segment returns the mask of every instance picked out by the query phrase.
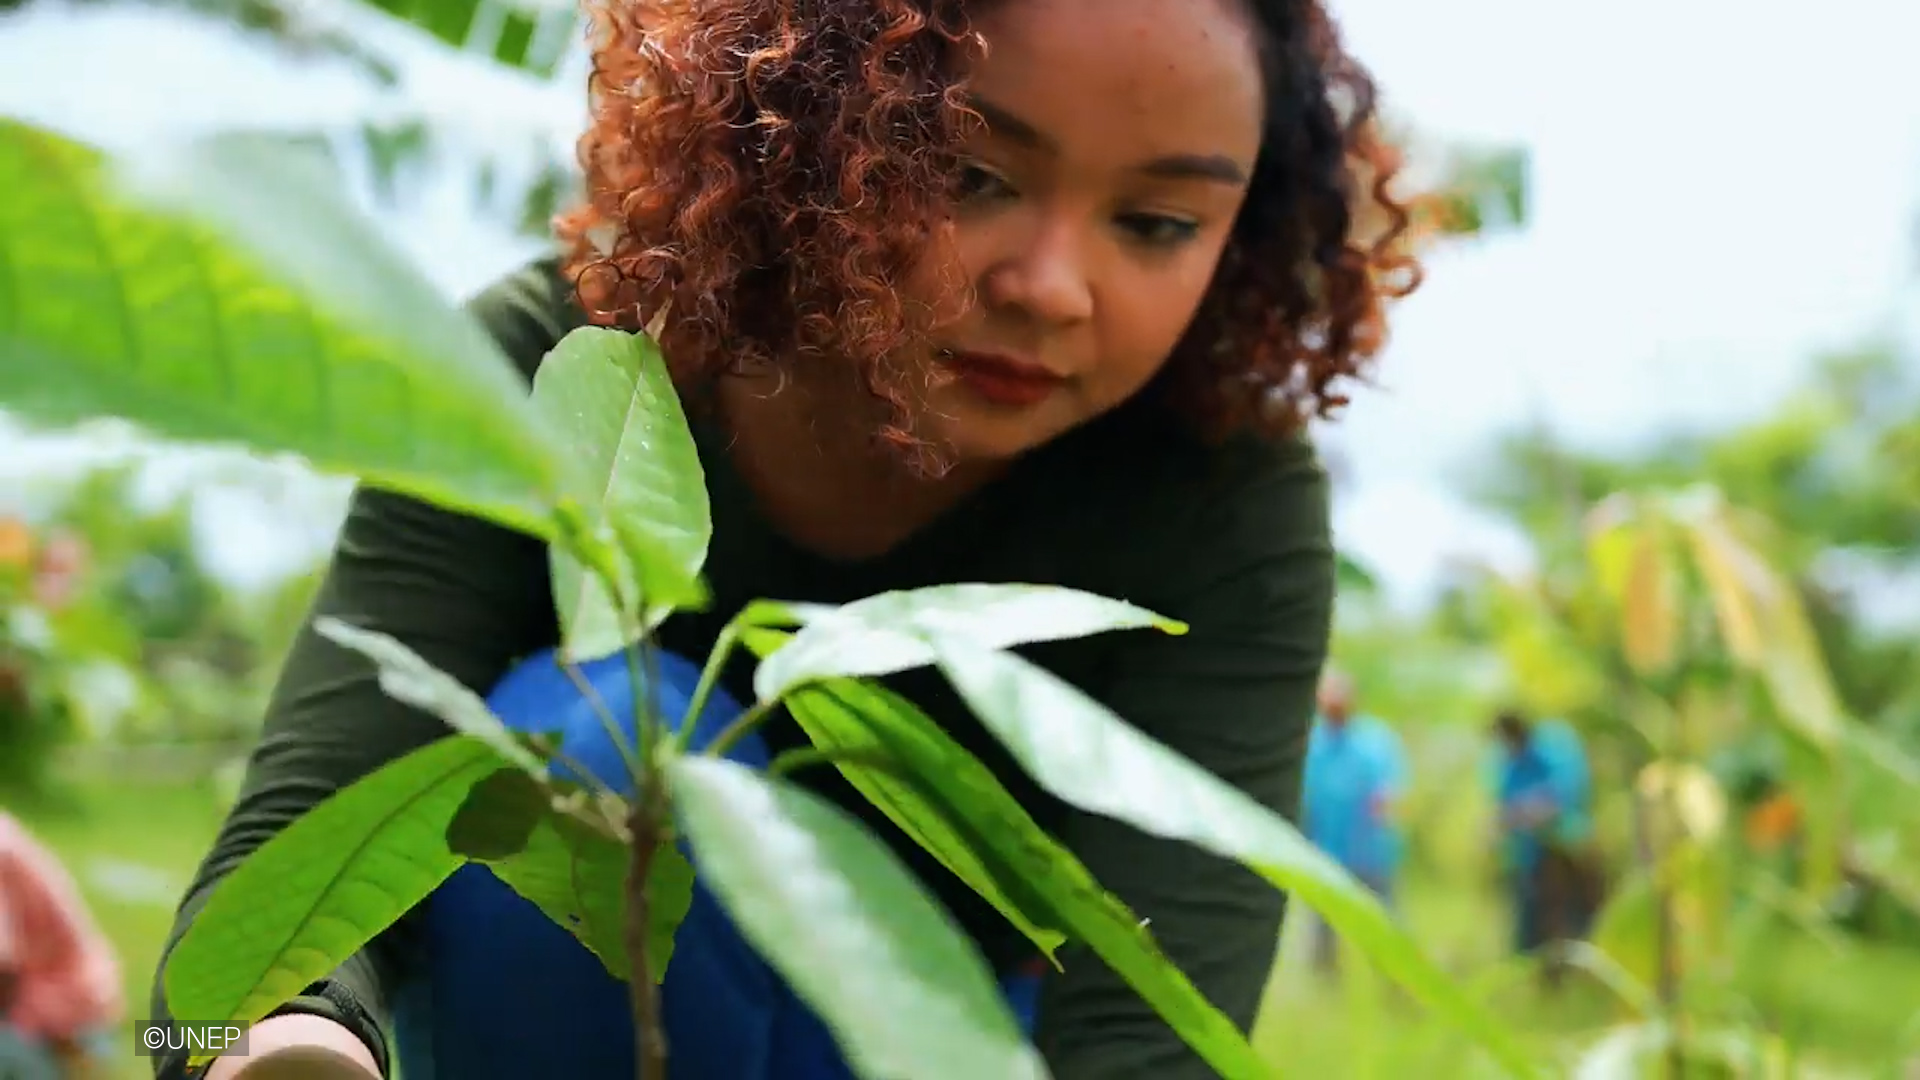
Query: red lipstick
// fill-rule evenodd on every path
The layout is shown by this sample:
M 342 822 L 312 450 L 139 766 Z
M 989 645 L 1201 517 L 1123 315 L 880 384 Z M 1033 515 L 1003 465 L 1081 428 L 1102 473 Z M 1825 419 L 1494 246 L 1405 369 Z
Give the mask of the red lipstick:
M 941 360 L 966 385 L 981 397 L 992 403 L 1009 407 L 1030 407 L 1043 401 L 1066 382 L 1066 378 L 1040 365 L 1001 354 L 962 352 L 944 352 Z

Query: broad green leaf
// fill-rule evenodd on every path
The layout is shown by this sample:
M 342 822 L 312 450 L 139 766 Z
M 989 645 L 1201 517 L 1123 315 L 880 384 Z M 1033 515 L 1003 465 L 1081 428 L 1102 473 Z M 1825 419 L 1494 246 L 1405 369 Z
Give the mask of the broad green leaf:
M 446 843 L 447 828 L 474 785 L 504 764 L 492 748 L 478 740 L 456 736 L 439 740 L 395 760 L 325 800 L 270 839 L 220 881 L 171 955 L 164 975 L 166 998 L 177 1026 L 249 1026 L 330 972 L 423 900 L 462 863 Z
M 1039 1056 L 1027 1042 L 983 959 L 946 913 L 881 843 L 843 812 L 817 797 L 720 758 L 676 756 L 668 766 L 674 801 L 699 863 L 699 871 L 757 951 L 782 974 L 833 1033 L 855 1075 L 870 1080 L 960 1080 L 1038 1078 L 1047 1075 Z
M 610 973 L 623 981 L 631 977 L 624 938 L 627 907 L 626 885 L 630 859 L 628 846 L 573 819 L 556 813 L 545 816 L 533 831 L 523 850 L 509 857 L 485 863 L 498 878 L 573 935 L 598 958 Z M 694 873 L 679 849 L 668 845 L 656 852 L 649 873 L 649 957 L 656 982 L 664 979 L 672 953 L 675 933 L 691 905 Z
M 1035 930 L 1034 923 L 1063 929 L 1086 943 L 1224 1077 L 1265 1078 L 1272 1072 L 1238 1029 L 1163 954 L 1140 918 L 1101 886 L 1073 854 L 1045 833 L 984 765 L 953 740 L 913 704 L 883 688 L 846 678 L 815 683 L 796 692 L 786 704 L 821 748 L 880 752 L 913 779 L 908 784 L 876 768 L 840 764 L 849 781 L 897 822 L 912 820 L 902 828 L 990 901 L 1049 956 L 1062 938 L 1056 930 Z
M 1044 788 L 1072 805 L 1125 822 L 1149 834 L 1186 842 L 1245 865 L 1304 901 L 1397 982 L 1445 1016 L 1517 1074 L 1534 1075 L 1533 1067 L 1510 1032 L 1466 995 L 1420 949 L 1368 889 L 1303 837 L 1289 822 L 1193 762 L 1147 736 L 1067 682 L 1013 653 L 987 649 L 963 637 L 930 638 L 939 667 L 984 724 Z
M 487 743 L 499 756 L 537 778 L 547 778 L 547 765 L 495 716 L 482 698 L 452 676 L 438 669 L 394 637 L 354 627 L 336 618 L 323 617 L 315 621 L 315 631 L 339 645 L 366 657 L 376 665 L 380 686 L 387 695 L 444 720 L 455 731 Z
M 884 770 L 841 760 L 835 764 L 852 785 L 902 831 L 996 908 L 1050 959 L 1066 938 L 1059 930 L 1039 928 L 1003 892 L 988 867 L 947 820 L 946 815 L 923 797 L 918 786 L 934 786 L 942 779 L 976 787 L 987 785 L 973 800 L 1012 799 L 983 768 L 911 704 L 882 688 L 838 678 L 800 688 L 786 700 L 788 710 L 810 740 L 822 751 L 859 758 L 882 757 L 896 762 L 913 780 L 903 780 Z M 1033 826 L 1035 842 L 1051 843 Z M 965 777 L 942 773 L 948 770 L 965 771 Z
M 591 326 L 574 329 L 546 356 L 534 379 L 534 401 L 592 484 L 583 506 L 590 528 L 612 535 L 626 552 L 635 574 L 632 585 L 649 629 L 672 610 L 701 600 L 699 576 L 711 537 L 711 515 L 704 474 L 680 401 L 657 347 L 644 335 Z M 554 589 L 569 655 L 579 662 L 611 654 L 630 643 L 621 618 L 602 583 L 569 551 L 553 548 Z
M 475 321 L 437 296 L 326 183 L 263 140 L 226 136 L 144 159 L 136 196 L 129 171 L 74 142 L 12 121 L 0 122 L 0 266 L 0 404 L 32 423 L 63 426 L 101 418 L 121 418 L 160 438 L 298 455 L 320 470 L 349 474 L 546 537 L 550 531 L 548 508 L 572 481 L 517 372 Z
M 507 767 L 497 771 L 474 785 L 448 826 L 446 837 L 449 849 L 462 857 L 483 861 L 507 858 L 524 850 L 537 826 L 552 810 L 552 797 L 546 788 L 520 768 Z
M 991 648 L 1082 637 L 1115 630 L 1149 628 L 1172 634 L 1185 634 L 1186 625 L 1131 604 L 1059 586 L 965 583 L 878 594 L 840 607 L 790 604 L 788 610 L 806 621 L 791 643 L 765 660 L 756 670 L 755 691 L 761 701 L 777 700 L 795 685 L 823 677 L 881 675 L 931 664 L 934 658 L 925 634 L 961 637 Z

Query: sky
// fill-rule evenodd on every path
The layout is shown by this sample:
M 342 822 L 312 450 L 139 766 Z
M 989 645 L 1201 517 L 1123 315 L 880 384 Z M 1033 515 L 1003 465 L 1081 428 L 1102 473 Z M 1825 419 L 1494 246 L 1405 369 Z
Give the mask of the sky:
M 1900 324 L 1920 342 L 1920 71 L 1908 62 L 1920 32 L 1920 5 L 1906 0 L 1831 0 L 1820 10 L 1779 0 L 1615 0 L 1605 5 L 1542 4 L 1534 0 L 1334 0 L 1351 48 L 1376 72 L 1388 110 L 1433 137 L 1525 143 L 1533 158 L 1534 218 L 1524 233 L 1438 253 L 1421 291 L 1401 305 L 1377 381 L 1323 437 L 1352 480 L 1335 513 L 1339 543 L 1378 568 L 1397 598 L 1418 599 L 1444 563 L 1464 555 L 1513 566 L 1525 561 L 1520 539 L 1467 507 L 1457 494 L 1494 436 L 1522 425 L 1545 421 L 1581 445 L 1623 446 L 1674 426 L 1723 425 L 1765 409 L 1791 392 L 1812 354 Z M 383 94 L 345 70 L 290 63 L 213 28 L 141 11 L 76 13 L 43 7 L 0 32 L 0 109 L 112 147 L 227 125 L 319 126 L 418 110 L 442 118 L 477 147 L 509 137 L 567 140 L 581 112 L 576 80 L 545 84 L 502 75 L 413 44 L 404 29 L 390 35 L 408 58 L 399 90 Z M 244 585 L 307 566 L 330 541 L 343 488 L 281 469 L 265 475 L 295 492 L 264 510 L 258 484 L 235 485 L 202 497 L 201 530 L 217 566 Z M 381 215 L 393 238 L 449 296 L 467 295 L 519 261 L 529 249 L 485 222 L 486 210 L 455 183 L 438 183 L 404 212 Z M 0 476 L 47 475 L 51 462 L 119 450 L 92 434 L 81 440 L 0 441 Z M 161 471 L 163 486 L 196 477 L 197 457 Z

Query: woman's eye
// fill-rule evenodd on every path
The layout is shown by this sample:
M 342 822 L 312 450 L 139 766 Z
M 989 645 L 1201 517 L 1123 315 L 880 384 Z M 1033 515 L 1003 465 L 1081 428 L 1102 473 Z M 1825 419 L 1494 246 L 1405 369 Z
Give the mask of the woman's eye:
M 1158 214 L 1127 214 L 1120 217 L 1119 224 L 1141 242 L 1150 246 L 1172 246 L 1192 239 L 1200 229 L 1198 223 L 1185 219 Z
M 1011 189 L 1005 180 L 992 171 L 973 163 L 963 163 L 955 175 L 952 193 L 957 200 L 970 202 L 978 200 L 999 198 L 1011 193 Z

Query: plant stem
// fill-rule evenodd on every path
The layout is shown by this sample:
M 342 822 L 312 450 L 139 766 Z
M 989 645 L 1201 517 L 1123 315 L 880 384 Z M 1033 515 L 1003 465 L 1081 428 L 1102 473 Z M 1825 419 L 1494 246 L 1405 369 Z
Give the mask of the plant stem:
M 657 775 L 649 775 L 647 788 L 635 802 L 629 822 L 632 840 L 625 936 L 631 970 L 630 985 L 635 1028 L 638 1080 L 667 1080 L 667 1048 L 659 1013 L 655 981 L 651 970 L 649 942 L 651 916 L 648 884 L 653 858 L 664 838 L 660 826 L 663 816 Z
M 737 645 L 740 628 L 740 615 L 722 628 L 704 666 L 690 701 L 687 715 L 676 737 L 677 748 L 684 750 L 689 743 L 706 704 L 733 649 Z
M 704 752 L 707 756 L 721 757 L 736 743 L 765 721 L 771 714 L 772 707 L 777 702 L 761 702 L 748 709 L 730 723 L 714 740 Z
M 786 751 L 776 756 L 770 763 L 767 771 L 770 776 L 785 777 L 802 768 L 820 764 L 857 765 L 895 775 L 899 775 L 898 762 L 880 750 L 826 750 L 810 747 L 803 747 Z
M 587 702 L 609 738 L 619 751 L 631 775 L 637 777 L 643 774 L 642 760 L 619 729 L 617 721 L 595 688 L 587 681 L 577 665 L 562 658 L 560 665 L 576 688 Z

